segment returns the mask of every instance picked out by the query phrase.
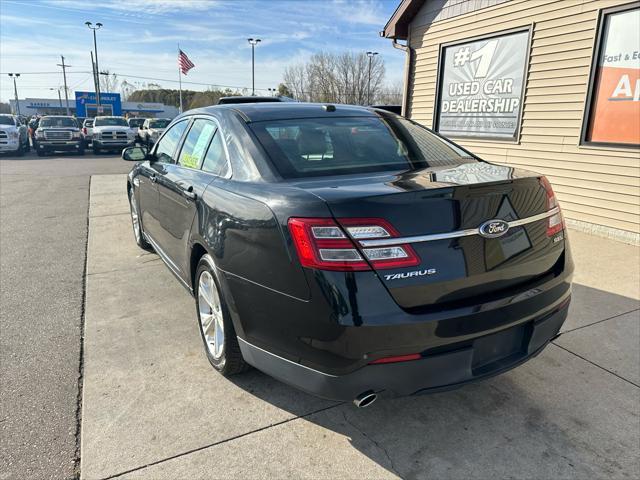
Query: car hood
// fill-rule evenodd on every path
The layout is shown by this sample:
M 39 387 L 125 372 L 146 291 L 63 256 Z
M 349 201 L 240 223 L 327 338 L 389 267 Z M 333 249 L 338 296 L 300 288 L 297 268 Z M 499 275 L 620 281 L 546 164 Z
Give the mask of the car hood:
M 96 126 L 92 127 L 94 131 L 100 131 L 104 130 L 113 131 L 119 131 L 130 132 L 131 128 L 127 126 L 128 127 L 120 126 Z

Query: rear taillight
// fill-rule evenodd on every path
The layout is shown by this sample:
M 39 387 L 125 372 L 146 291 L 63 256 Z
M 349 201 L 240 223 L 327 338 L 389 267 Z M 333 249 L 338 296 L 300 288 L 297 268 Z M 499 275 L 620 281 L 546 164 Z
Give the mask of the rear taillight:
M 84 134 L 86 135 L 87 133 L 87 128 L 85 127 L 82 129 Z
M 550 237 L 558 233 L 564 229 L 564 222 L 562 214 L 554 192 L 551 185 L 546 177 L 541 177 L 540 182 L 546 192 L 547 200 L 547 205 L 548 211 L 558 208 L 556 213 L 548 218 L 547 229 L 547 236 Z
M 397 245 L 389 247 L 358 249 L 354 243 L 360 239 L 372 239 L 394 237 L 398 236 L 396 230 L 387 222 L 381 219 L 364 219 L 360 218 L 340 219 L 340 225 L 332 219 L 324 218 L 291 218 L 288 223 L 290 232 L 302 266 L 324 270 L 355 271 L 370 270 L 372 266 L 377 269 L 396 268 L 418 265 L 420 261 L 414 250 L 408 245 Z

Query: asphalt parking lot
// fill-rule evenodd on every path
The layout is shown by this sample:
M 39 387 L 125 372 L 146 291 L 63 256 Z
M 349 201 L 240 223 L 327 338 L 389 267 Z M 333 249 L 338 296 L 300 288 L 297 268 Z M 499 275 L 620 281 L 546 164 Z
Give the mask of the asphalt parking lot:
M 137 249 L 130 227 L 124 174 L 131 167 L 114 157 L 88 158 L 2 161 L 2 344 L 3 384 L 1 425 L 3 437 L 1 478 L 64 478 L 73 475 L 73 460 L 80 460 L 80 476 L 87 479 L 136 478 L 639 478 L 640 474 L 640 255 L 636 247 L 571 231 L 570 238 L 576 263 L 574 298 L 562 335 L 538 357 L 507 374 L 451 392 L 411 398 L 380 400 L 367 410 L 311 397 L 254 370 L 229 380 L 213 372 L 202 351 L 193 301 L 155 254 Z M 37 466 L 39 447 L 54 461 L 70 458 L 72 470 L 18 470 L 25 460 Z M 45 291 L 36 303 L 23 293 Z M 78 371 L 82 372 L 82 394 L 77 402 Z M 80 332 L 84 329 L 84 348 L 80 353 Z M 21 201 L 21 191 L 34 192 Z M 24 324 L 41 327 L 21 329 Z

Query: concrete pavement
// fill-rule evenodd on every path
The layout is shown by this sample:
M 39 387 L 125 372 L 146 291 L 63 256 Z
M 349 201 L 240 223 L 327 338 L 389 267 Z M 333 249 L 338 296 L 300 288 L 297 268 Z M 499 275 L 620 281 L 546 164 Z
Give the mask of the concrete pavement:
M 124 172 L 130 170 L 130 165 L 115 157 L 87 155 L 83 157 L 62 155 L 39 158 L 33 152 L 22 158 L 0 157 L 0 449 L 0 479 L 55 479 L 72 478 L 77 472 L 79 456 L 78 445 L 78 390 L 84 281 L 83 276 L 85 261 L 90 176 L 94 174 Z
M 571 231 L 570 235 L 577 265 L 574 301 L 562 336 L 534 360 L 502 376 L 452 392 L 426 396 L 380 401 L 364 410 L 311 397 L 255 371 L 227 380 L 213 371 L 205 359 L 197 328 L 193 300 L 155 255 L 138 249 L 134 243 L 126 200 L 124 175 L 93 177 L 91 185 L 85 319 L 85 350 L 80 472 L 85 479 L 114 478 L 442 478 L 637 478 L 640 474 L 637 445 L 640 437 L 639 331 L 640 261 L 637 248 Z

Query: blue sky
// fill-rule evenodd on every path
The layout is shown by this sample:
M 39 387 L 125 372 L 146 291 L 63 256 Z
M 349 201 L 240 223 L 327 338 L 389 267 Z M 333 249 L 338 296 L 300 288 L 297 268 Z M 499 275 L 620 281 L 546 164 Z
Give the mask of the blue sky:
M 205 90 L 208 84 L 247 87 L 251 86 L 251 50 L 246 39 L 251 36 L 263 39 L 256 49 L 256 89 L 275 88 L 282 79 L 282 72 L 287 65 L 302 62 L 317 51 L 378 51 L 386 62 L 387 83 L 396 85 L 402 82 L 404 54 L 378 35 L 400 0 L 122 0 L 0 0 L 0 100 L 5 101 L 13 97 L 13 85 L 5 73 L 22 72 L 18 85 L 20 98 L 29 97 L 56 98 L 57 92 L 48 90 L 63 85 L 61 73 L 25 74 L 29 72 L 60 72 L 60 53 L 71 66 L 67 81 L 72 90 L 92 90 L 90 52 L 93 46 L 91 33 L 83 23 L 88 20 L 105 24 L 98 34 L 99 69 L 118 73 L 120 78 L 132 83 L 146 81 L 132 76 L 157 78 L 176 81 L 154 81 L 168 88 L 177 88 L 177 45 L 187 53 L 196 66 L 184 79 L 202 85 L 183 84 L 183 88 Z

